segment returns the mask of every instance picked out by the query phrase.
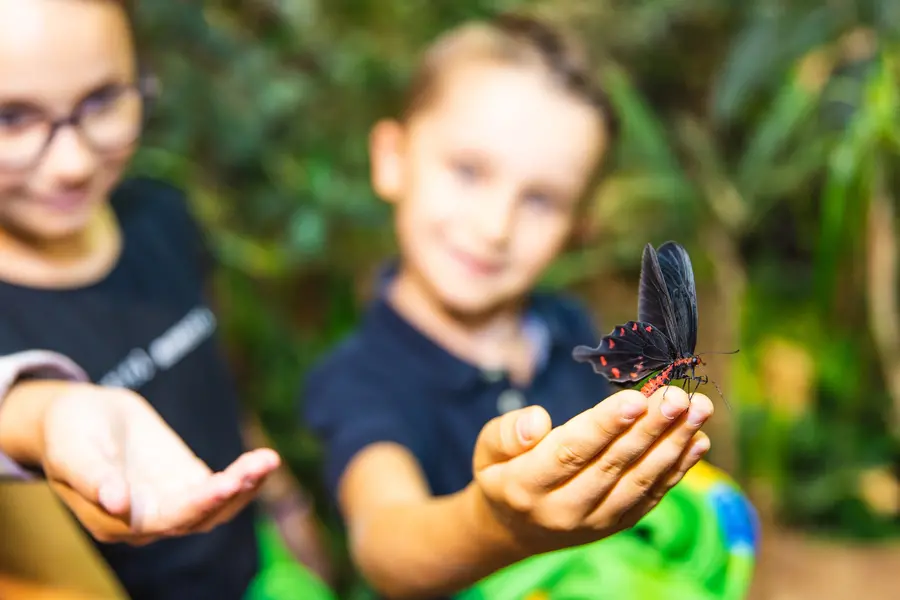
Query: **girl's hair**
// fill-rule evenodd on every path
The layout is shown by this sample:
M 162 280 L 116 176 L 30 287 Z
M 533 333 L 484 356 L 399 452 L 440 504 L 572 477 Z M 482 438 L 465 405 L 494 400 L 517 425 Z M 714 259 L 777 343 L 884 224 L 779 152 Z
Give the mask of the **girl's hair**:
M 583 48 L 574 36 L 565 34 L 534 18 L 507 14 L 486 22 L 470 22 L 451 30 L 441 36 L 427 48 L 413 76 L 406 99 L 403 112 L 404 119 L 408 119 L 429 104 L 438 92 L 442 76 L 448 68 L 460 63 L 475 60 L 486 60 L 518 65 L 534 65 L 545 69 L 554 80 L 575 96 L 595 107 L 605 123 L 608 137 L 612 140 L 617 136 L 619 127 L 617 119 L 605 91 L 593 82 L 590 62 Z

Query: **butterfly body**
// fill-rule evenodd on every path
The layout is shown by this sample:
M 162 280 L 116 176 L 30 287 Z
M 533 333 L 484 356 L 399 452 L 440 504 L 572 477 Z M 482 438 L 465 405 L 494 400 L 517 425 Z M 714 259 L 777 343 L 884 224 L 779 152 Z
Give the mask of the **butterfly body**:
M 616 325 L 597 347 L 579 346 L 573 350 L 573 359 L 591 364 L 595 372 L 616 383 L 636 383 L 653 374 L 642 386 L 641 391 L 648 396 L 658 389 L 674 381 L 706 383 L 708 378 L 695 375 L 695 369 L 705 363 L 695 353 L 697 334 L 697 311 L 696 290 L 691 262 L 686 250 L 676 242 L 666 242 L 657 251 L 648 243 L 643 252 L 639 295 L 638 320 Z
M 699 356 L 691 356 L 677 359 L 649 380 L 642 386 L 641 391 L 644 395 L 649 397 L 658 389 L 666 385 L 672 381 L 683 380 L 697 381 L 701 383 L 706 383 L 706 377 L 698 377 L 694 375 L 694 369 L 703 363 Z

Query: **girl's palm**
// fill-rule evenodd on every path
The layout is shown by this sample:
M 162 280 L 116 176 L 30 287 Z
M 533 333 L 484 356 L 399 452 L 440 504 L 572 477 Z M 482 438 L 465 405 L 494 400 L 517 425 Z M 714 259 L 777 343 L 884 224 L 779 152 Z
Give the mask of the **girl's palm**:
M 141 397 L 126 390 L 93 388 L 63 397 L 50 406 L 45 422 L 45 471 L 50 483 L 87 529 L 99 540 L 143 544 L 162 537 L 207 531 L 231 518 L 252 500 L 264 480 L 279 464 L 279 456 L 267 448 L 245 453 L 223 472 L 213 473 Z

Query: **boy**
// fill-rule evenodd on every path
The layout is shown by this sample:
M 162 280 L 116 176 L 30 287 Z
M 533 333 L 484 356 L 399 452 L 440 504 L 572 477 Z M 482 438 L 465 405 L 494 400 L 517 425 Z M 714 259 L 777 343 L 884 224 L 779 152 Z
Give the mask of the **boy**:
M 595 342 L 592 322 L 578 306 L 556 295 L 532 293 L 536 280 L 561 250 L 578 218 L 579 204 L 616 131 L 602 96 L 589 89 L 584 58 L 550 31 L 528 20 L 507 18 L 491 24 L 468 24 L 443 36 L 426 53 L 401 122 L 379 122 L 371 134 L 372 180 L 378 196 L 393 204 L 401 261 L 386 273 L 381 292 L 368 311 L 359 330 L 310 372 L 304 394 L 306 418 L 325 444 L 327 485 L 339 504 L 349 529 L 352 556 L 363 573 L 381 594 L 394 598 L 431 598 L 455 594 L 492 573 L 532 555 L 605 538 L 639 521 L 709 448 L 709 439 L 699 430 L 713 412 L 709 399 L 673 388 L 647 399 L 627 390 L 601 402 L 611 392 L 602 379 L 570 358 L 574 345 Z

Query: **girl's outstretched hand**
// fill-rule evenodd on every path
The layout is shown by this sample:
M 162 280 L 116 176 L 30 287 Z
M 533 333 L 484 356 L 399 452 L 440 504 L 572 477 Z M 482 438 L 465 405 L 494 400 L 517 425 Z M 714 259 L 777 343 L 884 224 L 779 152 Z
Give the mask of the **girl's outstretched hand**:
M 161 538 L 208 531 L 233 517 L 254 498 L 267 476 L 280 465 L 280 457 L 272 450 L 260 449 L 245 453 L 222 472 L 214 473 L 190 449 L 141 396 L 127 390 L 106 388 L 85 384 L 68 384 L 70 389 L 47 404 L 42 421 L 43 448 L 41 462 L 49 483 L 92 535 L 102 542 L 123 542 L 135 545 L 145 544 Z

